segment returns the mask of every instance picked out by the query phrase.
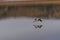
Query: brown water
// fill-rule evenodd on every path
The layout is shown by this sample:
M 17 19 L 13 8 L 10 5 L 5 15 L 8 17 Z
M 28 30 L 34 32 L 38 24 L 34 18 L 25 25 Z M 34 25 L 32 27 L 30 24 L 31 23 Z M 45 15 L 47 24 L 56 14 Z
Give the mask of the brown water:
M 2 19 L 2 20 L 0 20 L 0 40 L 60 40 L 60 20 L 56 20 L 56 19 L 49 19 L 47 20 L 47 19 L 42 19 L 43 21 L 42 23 L 41 22 L 33 22 L 34 21 L 34 18 L 20 17 L 20 18 L 7 18 L 7 19 Z M 41 26 L 41 28 L 38 27 L 38 26 Z M 37 25 L 39 25 L 37 26 Z M 42 26 L 41 25 L 42 25 Z M 36 26 L 36 27 L 35 26 Z

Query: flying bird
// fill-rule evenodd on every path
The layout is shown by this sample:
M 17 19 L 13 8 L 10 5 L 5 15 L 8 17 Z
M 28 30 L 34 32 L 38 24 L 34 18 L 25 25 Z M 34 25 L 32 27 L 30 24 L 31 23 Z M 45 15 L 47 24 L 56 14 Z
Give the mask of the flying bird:
M 36 20 L 32 22 L 34 22 L 38 21 L 42 22 L 42 19 L 40 18 L 36 18 L 33 20 Z

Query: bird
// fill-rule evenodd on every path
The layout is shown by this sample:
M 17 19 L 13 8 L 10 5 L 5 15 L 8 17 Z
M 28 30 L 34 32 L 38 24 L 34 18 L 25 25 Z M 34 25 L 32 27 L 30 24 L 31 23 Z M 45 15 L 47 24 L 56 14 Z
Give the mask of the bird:
M 42 19 L 40 18 L 36 18 L 33 20 L 36 20 L 32 22 L 34 22 L 38 21 L 42 22 Z

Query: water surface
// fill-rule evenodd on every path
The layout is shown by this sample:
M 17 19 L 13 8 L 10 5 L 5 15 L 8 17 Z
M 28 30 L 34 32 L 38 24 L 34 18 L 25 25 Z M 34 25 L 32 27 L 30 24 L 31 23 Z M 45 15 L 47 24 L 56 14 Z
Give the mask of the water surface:
M 41 22 L 33 22 L 34 20 L 34 18 L 21 17 L 19 18 L 9 18 L 0 20 L 0 40 L 60 40 L 60 20 L 52 19 L 47 19 L 49 20 L 45 19 L 41 19 L 43 20 L 42 24 Z M 32 25 L 44 25 L 40 28 L 36 28 Z

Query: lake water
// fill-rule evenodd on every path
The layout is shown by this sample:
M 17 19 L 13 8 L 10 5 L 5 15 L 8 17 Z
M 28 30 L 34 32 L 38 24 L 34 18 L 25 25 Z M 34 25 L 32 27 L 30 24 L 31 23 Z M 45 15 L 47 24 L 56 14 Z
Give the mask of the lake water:
M 60 40 L 60 20 L 52 19 L 47 19 L 49 20 L 45 19 L 41 19 L 44 21 L 40 22 L 33 22 L 34 20 L 34 18 L 21 17 L 19 18 L 8 18 L 0 20 L 0 40 Z M 36 28 L 32 25 L 42 25 L 42 27 L 40 28 Z

